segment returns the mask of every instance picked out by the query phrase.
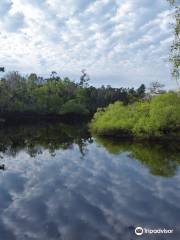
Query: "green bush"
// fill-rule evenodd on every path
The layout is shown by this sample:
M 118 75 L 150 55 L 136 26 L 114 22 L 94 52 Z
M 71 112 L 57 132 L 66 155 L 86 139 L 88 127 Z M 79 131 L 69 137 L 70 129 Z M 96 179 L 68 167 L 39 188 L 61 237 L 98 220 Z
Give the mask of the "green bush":
M 108 106 L 107 108 L 103 109 L 99 109 L 95 114 L 90 126 L 93 132 L 99 135 L 120 135 L 125 134 L 140 137 L 150 137 L 156 136 L 156 137 L 168 134 L 177 134 L 180 128 L 180 98 L 178 93 L 172 92 L 164 93 L 160 95 L 152 97 L 151 100 L 136 102 L 136 103 L 125 106 L 120 102 L 117 102 Z

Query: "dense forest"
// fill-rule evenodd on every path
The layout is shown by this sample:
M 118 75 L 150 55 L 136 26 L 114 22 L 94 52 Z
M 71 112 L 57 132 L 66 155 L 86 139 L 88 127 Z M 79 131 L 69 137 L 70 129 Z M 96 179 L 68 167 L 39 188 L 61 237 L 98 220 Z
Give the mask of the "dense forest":
M 52 72 L 49 78 L 42 78 L 33 73 L 28 76 L 22 76 L 17 72 L 11 72 L 6 74 L 0 81 L 0 110 L 1 116 L 9 113 L 32 114 L 50 114 L 63 115 L 67 114 L 90 115 L 94 114 L 98 108 L 106 107 L 111 103 L 118 101 L 122 101 L 126 105 L 144 98 L 145 94 L 145 86 L 142 84 L 138 89 L 130 88 L 113 88 L 109 86 L 97 88 L 89 85 L 89 78 L 86 72 L 82 70 L 82 75 L 78 83 L 73 81 L 68 78 L 62 78 L 57 76 L 56 72 Z

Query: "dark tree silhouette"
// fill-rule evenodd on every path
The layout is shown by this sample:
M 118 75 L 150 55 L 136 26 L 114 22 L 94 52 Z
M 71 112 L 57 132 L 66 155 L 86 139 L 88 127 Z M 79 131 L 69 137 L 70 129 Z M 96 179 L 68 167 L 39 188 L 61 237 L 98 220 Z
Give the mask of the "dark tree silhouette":
M 0 67 L 0 72 L 5 72 L 5 68 L 4 67 Z
M 80 83 L 78 84 L 82 87 L 87 87 L 88 85 L 88 83 L 90 79 L 89 75 L 87 74 L 85 69 L 84 69 L 80 71 L 83 73 L 82 74 L 80 78 Z

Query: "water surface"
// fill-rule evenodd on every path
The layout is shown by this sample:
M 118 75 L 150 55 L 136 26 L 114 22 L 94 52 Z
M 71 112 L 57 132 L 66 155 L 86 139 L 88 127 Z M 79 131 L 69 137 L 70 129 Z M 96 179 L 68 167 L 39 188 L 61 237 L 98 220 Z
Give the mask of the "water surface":
M 0 239 L 7 240 L 52 240 L 56 239 L 65 240 L 98 240 L 171 239 L 176 240 L 180 239 L 180 153 L 179 144 L 169 143 L 164 144 L 134 143 L 126 141 L 94 138 L 89 134 L 86 126 L 81 126 L 58 124 L 42 124 L 31 126 L 8 126 L 0 128 L 0 162 L 1 166 L 0 175 Z M 136 226 L 148 228 L 163 228 L 174 229 L 174 234 L 153 236 L 145 235 L 141 238 L 133 234 Z

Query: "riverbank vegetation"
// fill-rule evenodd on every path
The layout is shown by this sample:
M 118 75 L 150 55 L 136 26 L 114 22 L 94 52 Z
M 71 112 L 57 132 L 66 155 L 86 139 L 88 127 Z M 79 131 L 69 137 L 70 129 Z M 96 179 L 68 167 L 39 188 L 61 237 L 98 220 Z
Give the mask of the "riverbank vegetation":
M 60 78 L 54 71 L 49 78 L 42 78 L 33 73 L 28 76 L 23 76 L 16 72 L 11 72 L 5 75 L 0 81 L 0 117 L 1 117 L 10 113 L 11 115 L 16 113 L 24 114 L 41 115 L 56 115 L 77 114 L 85 116 L 94 114 L 99 107 L 105 107 L 112 103 L 116 102 L 117 100 L 121 101 L 126 105 L 141 99 L 145 96 L 145 87 L 143 84 L 135 90 L 134 88 L 113 88 L 110 86 L 96 88 L 88 85 L 89 78 L 86 72 L 82 70 L 82 75 L 79 82 L 75 82 L 66 77 L 67 78 Z
M 91 131 L 98 135 L 111 136 L 130 136 L 138 138 L 147 138 L 172 137 L 180 138 L 180 100 L 179 93 L 173 92 L 169 92 L 167 93 L 163 93 L 159 95 L 153 96 L 148 100 L 140 101 L 125 106 L 122 102 L 118 101 L 114 104 L 110 104 L 108 107 L 99 109 L 95 115 L 91 123 Z

